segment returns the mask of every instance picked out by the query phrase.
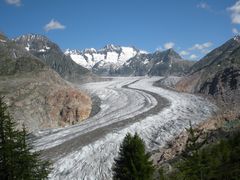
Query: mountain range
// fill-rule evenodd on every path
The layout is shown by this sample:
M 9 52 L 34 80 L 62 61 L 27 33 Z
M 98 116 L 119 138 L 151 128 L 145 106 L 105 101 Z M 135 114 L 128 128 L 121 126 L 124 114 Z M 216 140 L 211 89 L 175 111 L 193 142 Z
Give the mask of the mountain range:
M 94 73 L 101 75 L 116 76 L 129 76 L 160 75 L 181 75 L 185 74 L 193 63 L 192 61 L 183 60 L 181 56 L 172 49 L 170 49 L 163 51 L 157 51 L 153 53 L 149 53 L 145 51 L 132 47 L 117 46 L 110 44 L 101 49 L 97 50 L 93 48 L 89 49 L 85 49 L 81 51 L 77 50 L 71 50 L 67 49 L 64 54 L 69 56 L 77 63 L 88 69 Z
M 187 73 L 189 69 L 195 62 L 185 60 L 176 52 L 172 48 L 164 51 L 158 51 L 151 53 L 133 47 L 117 46 L 110 44 L 101 49 L 97 50 L 93 48 L 81 50 L 70 50 L 68 49 L 63 53 L 59 46 L 44 36 L 36 34 L 26 34 L 18 37 L 12 40 L 17 44 L 25 48 L 28 52 L 41 60 L 57 72 L 63 78 L 69 81 L 76 82 L 87 81 L 86 79 L 94 78 L 94 74 L 108 76 L 143 76 L 148 75 L 153 76 L 179 75 L 181 76 Z

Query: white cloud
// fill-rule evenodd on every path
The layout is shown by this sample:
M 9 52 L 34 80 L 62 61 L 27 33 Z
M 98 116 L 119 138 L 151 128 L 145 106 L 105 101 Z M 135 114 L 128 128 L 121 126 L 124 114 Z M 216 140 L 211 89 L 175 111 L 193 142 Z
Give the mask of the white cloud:
M 188 49 L 191 51 L 195 50 L 199 51 L 204 54 L 207 54 L 209 52 L 209 48 L 214 44 L 211 42 L 205 42 L 207 43 L 199 44 L 198 43 L 194 45 L 190 48 Z
M 199 44 L 195 44 L 192 48 L 191 46 L 190 50 L 202 50 L 210 47 L 214 44 L 211 42 L 205 42 L 207 43 Z
M 162 51 L 164 49 L 160 46 L 156 48 L 156 51 Z
M 211 52 L 212 49 L 204 49 L 200 51 L 202 52 L 201 53 L 205 55 Z
M 202 44 L 198 44 L 198 43 L 193 45 L 190 49 L 189 47 L 189 51 L 199 51 L 203 54 L 206 54 L 210 52 L 209 48 L 214 44 L 211 42 L 206 42 Z
M 164 49 L 170 49 L 174 47 L 175 45 L 176 44 L 172 42 L 168 42 L 164 44 Z
M 210 52 L 212 50 L 207 49 L 203 49 L 202 51 L 201 49 L 201 53 L 206 54 Z
M 227 8 L 230 12 L 231 10 L 231 19 L 233 24 L 240 24 L 240 0 L 238 1 L 231 7 Z
M 202 2 L 198 4 L 197 3 L 197 7 L 203 9 L 210 9 L 210 7 L 207 3 L 203 2 Z
M 21 0 L 5 0 L 5 2 L 11 5 L 20 6 L 21 4 Z
M 54 20 L 53 18 L 49 23 L 44 26 L 44 30 L 47 32 L 51 30 L 60 29 L 65 29 L 66 27 L 59 22 Z
M 192 60 L 195 60 L 197 57 L 197 55 L 193 54 L 192 55 L 191 54 L 189 58 Z
M 239 32 L 237 28 L 233 28 L 232 30 L 233 34 L 236 34 L 234 35 L 239 34 Z
M 184 51 L 184 50 L 180 52 L 180 55 L 183 56 L 189 55 L 189 52 L 188 51 Z

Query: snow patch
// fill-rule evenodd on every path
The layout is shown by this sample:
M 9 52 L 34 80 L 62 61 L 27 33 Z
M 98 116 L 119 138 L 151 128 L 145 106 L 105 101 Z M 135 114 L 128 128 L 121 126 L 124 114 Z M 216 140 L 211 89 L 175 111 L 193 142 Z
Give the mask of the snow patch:
M 45 49 L 42 49 L 38 50 L 38 52 L 46 52 L 46 50 Z
M 143 50 L 140 50 L 139 53 L 142 54 L 148 54 L 148 52 Z
M 105 60 L 103 61 L 107 62 L 112 63 L 117 63 L 118 61 L 118 54 L 115 52 L 107 52 L 107 55 Z
M 70 56 L 72 59 L 74 61 L 78 64 L 84 67 L 90 68 L 92 67 L 89 67 L 89 65 L 85 58 L 81 55 L 77 54 L 71 54 Z
M 93 56 L 94 61 L 97 63 L 101 60 L 104 60 L 105 59 L 105 55 L 103 54 L 102 54 L 98 53 L 100 54 L 94 53 Z
M 30 44 L 28 42 L 27 45 L 25 48 L 27 51 L 30 51 Z
M 0 39 L 0 42 L 5 43 L 6 43 L 6 40 Z
M 144 64 L 148 64 L 149 63 L 149 59 L 144 59 L 146 60 L 142 63 Z
M 137 54 L 136 50 L 132 49 L 134 48 L 128 47 L 121 47 L 122 49 L 122 51 L 120 55 L 119 60 L 123 62 L 123 63 L 127 61 L 129 59 L 133 57 Z

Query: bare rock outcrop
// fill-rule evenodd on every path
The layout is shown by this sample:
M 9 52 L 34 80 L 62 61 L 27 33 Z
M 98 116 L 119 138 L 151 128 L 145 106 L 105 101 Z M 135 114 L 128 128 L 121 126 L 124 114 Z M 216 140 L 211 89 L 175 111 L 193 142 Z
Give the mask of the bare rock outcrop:
M 63 126 L 77 123 L 89 117 L 91 110 L 90 106 L 86 106 L 90 103 L 90 98 L 83 93 L 78 93 L 80 92 L 72 88 L 65 88 L 67 89 L 62 89 L 57 91 L 51 95 L 47 97 L 46 98 L 46 103 L 49 105 L 50 109 L 49 113 L 51 119 L 55 119 L 55 122 L 59 122 L 57 123 L 61 126 Z

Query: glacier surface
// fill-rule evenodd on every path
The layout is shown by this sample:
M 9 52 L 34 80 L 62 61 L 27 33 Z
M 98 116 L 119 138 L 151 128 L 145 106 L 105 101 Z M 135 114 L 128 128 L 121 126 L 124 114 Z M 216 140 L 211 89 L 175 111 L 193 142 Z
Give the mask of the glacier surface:
M 119 146 L 127 132 L 133 133 L 137 132 L 144 140 L 148 151 L 155 150 L 164 145 L 169 140 L 178 134 L 186 128 L 191 120 L 194 125 L 209 118 L 217 108 L 204 98 L 189 94 L 172 91 L 158 87 L 154 87 L 153 83 L 161 78 L 159 77 L 125 77 L 123 78 L 115 78 L 111 81 L 90 83 L 80 86 L 90 93 L 97 95 L 101 100 L 101 109 L 99 113 L 78 125 L 62 128 L 41 131 L 35 134 L 37 137 L 34 144 L 36 150 L 45 150 L 57 147 L 73 139 L 77 141 L 87 133 L 94 133 L 96 129 L 101 130 L 117 122 L 121 122 L 127 124 L 127 126 L 116 127 L 112 129 L 108 129 L 107 133 L 103 134 L 99 133 L 94 136 L 98 136 L 94 141 L 90 139 L 90 141 L 79 147 L 73 147 L 65 156 L 54 157 L 54 169 L 50 175 L 50 179 L 63 179 L 100 180 L 111 179 L 112 175 L 111 169 L 114 158 L 118 153 Z M 160 111 L 154 114 L 150 114 L 146 117 L 136 122 L 129 124 L 124 120 L 131 118 L 144 112 L 146 113 L 152 108 L 158 105 L 157 101 L 151 94 L 146 92 L 151 92 L 159 95 L 165 98 L 171 103 Z M 131 89 L 122 87 L 127 84 Z

